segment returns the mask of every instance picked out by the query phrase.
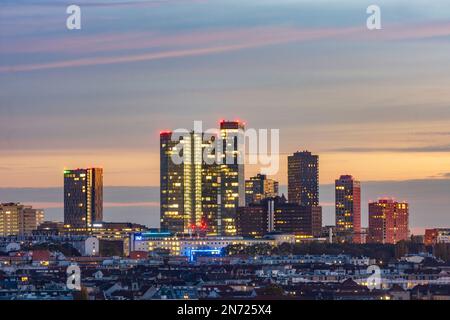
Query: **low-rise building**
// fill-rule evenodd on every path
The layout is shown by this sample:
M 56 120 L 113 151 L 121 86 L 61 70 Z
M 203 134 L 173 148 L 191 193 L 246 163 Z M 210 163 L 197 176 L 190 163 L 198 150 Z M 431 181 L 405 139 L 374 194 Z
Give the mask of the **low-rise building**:
M 221 255 L 224 248 L 231 245 L 236 245 L 249 246 L 259 244 L 267 244 L 273 246 L 286 242 L 295 243 L 295 235 L 272 234 L 260 239 L 255 239 L 240 237 L 207 237 L 187 236 L 183 237 L 175 236 L 168 232 L 151 231 L 147 232 L 132 234 L 130 242 L 131 244 L 131 251 L 145 251 L 149 252 L 161 250 L 166 250 L 168 254 L 176 256 L 188 256 L 191 260 L 198 256 L 207 255 Z
M 438 243 L 450 243 L 450 228 L 436 228 L 432 229 L 426 229 L 425 232 L 425 240 L 424 238 L 425 245 L 434 245 Z

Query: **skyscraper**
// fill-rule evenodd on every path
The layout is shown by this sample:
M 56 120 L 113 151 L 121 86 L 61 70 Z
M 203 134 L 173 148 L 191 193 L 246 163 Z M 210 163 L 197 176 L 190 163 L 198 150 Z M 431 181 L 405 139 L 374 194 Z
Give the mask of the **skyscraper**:
M 407 202 L 397 202 L 391 199 L 381 199 L 376 202 L 369 203 L 369 233 L 367 241 L 371 243 L 385 243 L 394 244 L 402 240 L 407 240 L 409 235 L 409 207 Z
M 187 233 L 193 231 L 201 231 L 211 235 L 236 235 L 236 209 L 245 203 L 245 190 L 243 152 L 243 123 L 236 121 L 220 121 L 220 135 L 194 132 L 186 133 L 173 141 L 173 133 L 169 131 L 160 132 L 160 174 L 161 228 L 176 233 Z M 172 155 L 181 155 L 184 161 L 177 163 L 173 162 Z M 202 157 L 208 156 L 209 162 Z
M 340 241 L 361 243 L 361 189 L 360 182 L 355 180 L 351 175 L 343 175 L 335 181 L 335 198 L 336 228 L 337 236 Z
M 266 175 L 260 174 L 255 175 L 257 176 L 252 177 L 248 180 L 246 180 L 245 185 L 245 191 L 246 205 L 253 203 L 258 203 L 265 198 L 269 198 L 278 196 L 278 189 L 279 185 L 278 182 L 272 179 L 268 179 Z
M 220 208 L 218 222 L 218 234 L 231 236 L 237 234 L 236 223 L 236 219 L 237 207 L 245 205 L 245 187 L 244 164 L 244 123 L 237 121 L 220 121 L 220 128 L 221 140 L 223 144 L 221 155 L 222 159 L 220 166 Z
M 161 228 L 168 231 L 181 234 L 200 229 L 208 234 L 217 234 L 218 216 L 218 202 L 219 178 L 218 167 L 215 161 L 208 163 L 202 160 L 203 151 L 214 142 L 214 137 L 204 138 L 202 133 L 193 133 L 185 134 L 174 140 L 170 131 L 162 131 L 160 135 L 160 192 Z M 183 155 L 183 160 L 179 163 L 174 162 L 172 158 L 173 154 Z M 209 156 L 215 157 L 215 152 Z
M 202 163 L 202 195 L 201 199 L 202 203 L 202 216 L 201 227 L 206 229 L 208 234 L 215 236 L 219 234 L 218 226 L 219 224 L 219 212 L 220 208 L 219 206 L 220 168 L 215 160 L 216 158 L 216 152 L 208 153 L 210 157 L 214 158 L 214 163 Z M 203 149 L 211 146 L 215 141 L 215 137 L 208 138 L 204 136 Z
M 319 206 L 319 178 L 318 155 L 313 155 L 307 151 L 293 153 L 293 155 L 288 157 L 288 202 L 300 204 L 306 206 Z
M 79 228 L 81 229 L 91 227 L 94 222 L 99 222 L 103 220 L 103 168 L 86 168 L 87 169 L 64 170 L 64 224 L 73 228 Z
M 160 215 L 161 229 L 177 233 L 179 232 L 184 233 L 187 229 L 190 222 L 190 218 L 185 217 L 184 187 L 185 183 L 184 178 L 184 164 L 175 164 L 171 159 L 172 152 L 176 152 L 176 148 L 178 141 L 171 141 L 172 131 L 164 131 L 160 133 Z M 188 212 L 192 209 L 189 207 Z

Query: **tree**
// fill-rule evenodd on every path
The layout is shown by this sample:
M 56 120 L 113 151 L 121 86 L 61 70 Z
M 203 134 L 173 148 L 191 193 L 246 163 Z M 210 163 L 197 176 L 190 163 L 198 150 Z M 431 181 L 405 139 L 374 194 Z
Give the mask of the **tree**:
M 395 258 L 398 259 L 399 259 L 409 253 L 408 243 L 405 241 L 399 241 L 395 246 Z
M 276 284 L 270 284 L 262 288 L 258 291 L 259 295 L 264 296 L 274 296 L 278 297 L 286 295 L 284 289 L 280 286 Z
M 89 300 L 89 295 L 86 287 L 82 286 L 80 291 L 76 291 L 74 294 L 74 300 Z
M 433 248 L 434 254 L 436 257 L 445 261 L 448 262 L 450 261 L 450 244 L 442 243 L 436 243 Z

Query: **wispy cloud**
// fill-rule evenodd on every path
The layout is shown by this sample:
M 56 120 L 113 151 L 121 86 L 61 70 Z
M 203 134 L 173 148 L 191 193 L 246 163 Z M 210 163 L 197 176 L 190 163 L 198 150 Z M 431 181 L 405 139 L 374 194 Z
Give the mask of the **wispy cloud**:
M 416 135 L 427 136 L 450 136 L 450 131 L 440 131 L 432 132 L 434 131 L 431 131 L 427 132 L 419 132 L 415 133 Z
M 336 152 L 362 153 L 377 153 L 382 152 L 405 153 L 433 153 L 450 152 L 450 145 L 431 145 L 427 146 L 405 147 L 381 147 L 377 148 L 377 147 L 372 148 L 368 147 L 348 147 L 328 149 L 327 151 Z
M 111 44 L 111 42 L 118 42 L 112 38 L 105 39 L 110 42 L 110 49 L 123 50 L 140 47 L 165 45 L 170 46 L 181 45 L 189 46 L 207 43 L 214 43 L 200 47 L 175 49 L 156 52 L 105 57 L 91 57 L 58 61 L 42 63 L 16 65 L 12 66 L 4 66 L 0 67 L 0 73 L 13 72 L 35 71 L 38 70 L 113 64 L 147 61 L 173 58 L 177 58 L 215 54 L 272 45 L 301 41 L 308 41 L 316 39 L 322 39 L 347 35 L 358 32 L 360 28 L 321 29 L 305 30 L 301 30 L 294 28 L 275 28 L 256 28 L 240 30 L 232 30 L 227 32 L 192 34 L 162 38 L 156 38 L 156 42 L 144 43 L 129 42 L 124 45 Z M 94 42 L 93 37 L 87 38 L 88 44 Z M 217 44 L 217 42 L 224 42 L 227 44 Z M 77 41 L 83 41 L 82 37 Z M 90 51 L 96 50 L 91 47 Z M 119 38 L 124 35 L 119 35 Z
M 143 207 L 159 207 L 159 203 L 157 202 L 151 201 L 149 202 L 104 202 L 104 207 L 107 208 L 122 208 Z M 52 209 L 63 208 L 64 204 L 61 202 L 23 202 L 27 205 L 31 205 L 35 208 L 46 209 Z
M 113 56 L 100 57 L 92 56 L 65 60 L 6 66 L 0 66 L 0 73 L 33 71 L 41 70 L 126 63 L 217 54 L 240 50 L 280 44 L 325 39 L 384 40 L 415 39 L 446 36 L 450 35 L 450 23 L 440 23 L 440 24 L 408 26 L 396 26 L 388 27 L 378 33 L 370 33 L 362 27 L 302 29 L 291 27 L 257 27 L 237 29 L 205 31 L 171 35 L 160 35 L 153 33 L 102 34 L 71 38 L 67 38 L 61 41 L 45 40 L 32 44 L 18 42 L 3 50 L 7 53 L 20 52 L 63 52 L 67 51 L 85 55 L 101 51 L 123 51 L 133 49 L 155 49 L 159 51 L 134 54 L 121 54 Z
M 445 172 L 447 173 L 440 173 L 436 175 L 432 176 L 430 176 L 430 178 L 445 179 L 450 179 L 450 172 Z

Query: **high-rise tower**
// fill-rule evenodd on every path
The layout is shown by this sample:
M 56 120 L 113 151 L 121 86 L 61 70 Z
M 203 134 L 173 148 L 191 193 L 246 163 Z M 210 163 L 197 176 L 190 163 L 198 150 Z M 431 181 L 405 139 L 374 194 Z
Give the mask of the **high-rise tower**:
M 219 178 L 218 167 L 215 160 L 210 163 L 204 161 L 203 156 L 204 150 L 214 142 L 214 138 L 203 138 L 203 133 L 197 133 L 191 132 L 173 140 L 171 131 L 165 131 L 160 133 L 160 194 L 161 228 L 176 233 L 187 233 L 200 229 L 209 234 L 217 234 L 218 216 L 218 193 L 219 187 L 218 182 Z M 174 154 L 182 157 L 183 161 L 176 162 L 172 157 Z M 215 152 L 209 156 L 215 157 Z
M 103 169 L 99 168 L 89 168 L 85 169 L 64 170 L 64 224 L 74 228 L 86 228 L 91 226 L 95 222 L 103 221 Z
M 340 241 L 361 243 L 361 189 L 360 182 L 355 180 L 351 175 L 343 175 L 335 181 L 335 192 L 336 234 Z
M 319 206 L 319 176 L 318 155 L 313 155 L 307 151 L 293 153 L 293 155 L 288 157 L 288 202 L 300 204 L 306 206 Z
M 245 205 L 245 187 L 244 164 L 244 123 L 237 121 L 220 121 L 220 134 L 222 143 L 220 171 L 220 198 L 219 223 L 218 228 L 219 234 L 223 235 L 232 236 L 237 234 L 236 221 L 237 208 Z

